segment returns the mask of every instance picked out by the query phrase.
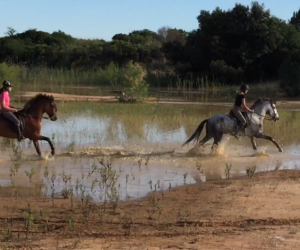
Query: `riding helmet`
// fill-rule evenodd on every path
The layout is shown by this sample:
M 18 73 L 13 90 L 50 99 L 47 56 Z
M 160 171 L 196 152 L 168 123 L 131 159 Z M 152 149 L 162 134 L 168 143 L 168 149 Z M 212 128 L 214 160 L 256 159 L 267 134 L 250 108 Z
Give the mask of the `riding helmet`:
M 4 86 L 2 87 L 13 87 L 13 86 L 8 80 L 4 80 L 2 85 Z
M 240 87 L 240 90 L 243 91 L 249 90 L 249 86 L 248 85 L 243 83 Z

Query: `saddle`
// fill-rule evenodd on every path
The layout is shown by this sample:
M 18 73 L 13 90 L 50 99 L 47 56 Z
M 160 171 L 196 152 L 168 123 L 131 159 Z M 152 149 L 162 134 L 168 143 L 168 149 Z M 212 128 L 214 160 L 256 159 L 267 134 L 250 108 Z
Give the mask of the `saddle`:
M 22 131 L 25 127 L 24 114 L 17 112 L 12 113 L 15 115 L 20 122 L 20 130 Z M 15 130 L 15 126 L 13 122 L 4 116 L 3 117 L 1 110 L 0 112 L 0 119 L 1 117 L 5 120 L 6 120 L 9 125 L 9 128 L 14 131 Z
M 237 125 L 240 125 L 241 123 L 237 117 L 235 115 L 233 111 L 234 110 L 230 110 L 228 115 L 231 119 L 235 119 L 237 121 Z M 248 120 L 247 116 L 247 112 L 243 111 L 241 112 L 244 117 L 246 120 L 247 121 Z

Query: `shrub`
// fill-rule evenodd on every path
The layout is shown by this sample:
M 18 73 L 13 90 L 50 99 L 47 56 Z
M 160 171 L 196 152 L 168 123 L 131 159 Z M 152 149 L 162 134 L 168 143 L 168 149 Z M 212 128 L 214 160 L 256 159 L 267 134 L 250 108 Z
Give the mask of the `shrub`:
M 146 70 L 142 68 L 139 64 L 130 62 L 124 66 L 126 67 L 121 68 L 117 66 L 113 63 L 109 64 L 107 68 L 102 72 L 103 78 L 111 84 L 114 89 L 125 92 L 126 97 L 130 102 L 139 101 L 143 100 L 147 95 L 148 91 L 148 85 L 145 81 L 146 74 Z
M 2 87 L 2 81 L 5 80 L 5 79 L 10 81 L 14 86 L 14 87 L 18 88 L 20 83 L 19 82 L 19 67 L 13 65 L 11 66 L 5 63 L 0 63 L 0 77 L 1 85 L 0 87 Z

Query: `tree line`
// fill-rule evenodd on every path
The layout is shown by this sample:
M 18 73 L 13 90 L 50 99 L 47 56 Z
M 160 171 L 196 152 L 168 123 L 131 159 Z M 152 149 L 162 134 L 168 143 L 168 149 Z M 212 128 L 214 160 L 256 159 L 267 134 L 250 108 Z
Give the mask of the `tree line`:
M 202 76 L 212 81 L 217 81 L 222 84 L 240 84 L 240 82 L 261 82 L 281 79 L 281 88 L 290 96 L 300 95 L 300 9 L 292 14 L 290 20 L 286 21 L 272 15 L 268 9 L 256 2 L 252 2 L 249 6 L 237 4 L 231 9 L 223 10 L 218 7 L 211 12 L 202 10 L 197 18 L 198 28 L 191 31 L 167 27 L 162 27 L 156 32 L 145 29 L 125 34 L 115 34 L 110 42 L 99 39 L 79 39 L 71 36 L 62 31 L 58 31 L 51 33 L 30 29 L 22 33 L 18 33 L 12 28 L 8 28 L 5 36 L 0 38 L 0 62 L 5 62 L 11 64 L 21 64 L 29 67 L 44 65 L 51 68 L 60 68 L 82 70 L 92 70 L 107 67 L 111 62 L 121 67 L 131 62 L 136 63 L 160 75 L 185 79 L 194 80 Z

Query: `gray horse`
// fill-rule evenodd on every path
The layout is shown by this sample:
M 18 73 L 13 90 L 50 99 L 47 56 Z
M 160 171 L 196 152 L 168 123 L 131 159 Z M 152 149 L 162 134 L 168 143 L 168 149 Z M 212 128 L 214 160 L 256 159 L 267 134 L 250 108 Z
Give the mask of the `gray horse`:
M 254 113 L 247 112 L 246 115 L 247 121 L 247 125 L 248 124 L 241 136 L 249 136 L 254 150 L 257 150 L 255 138 L 259 138 L 264 139 L 271 141 L 275 144 L 279 151 L 279 152 L 283 152 L 282 148 L 279 145 L 273 138 L 267 135 L 263 134 L 263 121 L 266 115 L 268 115 L 272 118 L 269 120 L 278 121 L 279 119 L 279 115 L 276 108 L 275 102 L 269 99 L 265 99 L 259 98 L 251 107 L 254 111 Z M 192 135 L 182 146 L 186 145 L 193 140 L 199 141 L 200 136 L 205 124 L 206 124 L 206 134 L 204 138 L 199 142 L 199 145 L 203 145 L 212 138 L 214 138 L 213 144 L 211 148 L 213 150 L 215 146 L 219 144 L 224 134 L 229 134 L 233 136 L 238 139 L 237 135 L 235 133 L 237 129 L 237 120 L 231 111 L 228 115 L 224 114 L 220 114 L 214 115 L 210 118 L 202 121 L 196 130 Z

